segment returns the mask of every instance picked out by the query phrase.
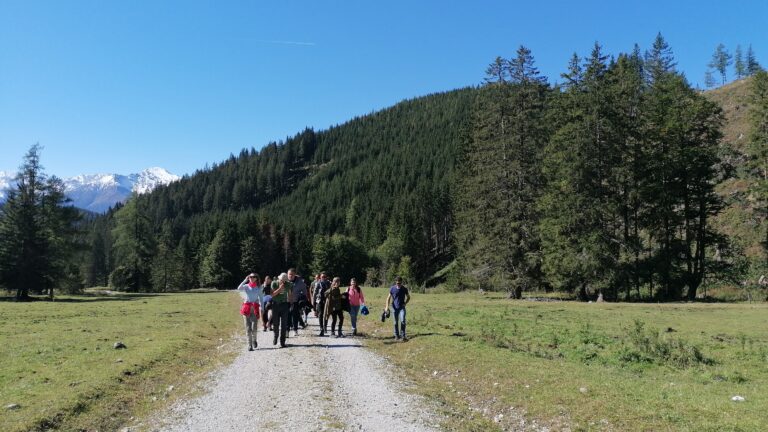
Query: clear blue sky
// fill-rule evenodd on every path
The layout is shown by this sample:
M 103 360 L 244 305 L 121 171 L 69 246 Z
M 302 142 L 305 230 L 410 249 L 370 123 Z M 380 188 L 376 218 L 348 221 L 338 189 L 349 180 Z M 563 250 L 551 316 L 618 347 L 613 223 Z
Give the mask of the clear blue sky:
M 74 1 L 0 0 L 0 170 L 16 170 L 26 150 L 37 141 L 43 146 L 42 161 L 48 173 L 66 177 L 82 173 L 113 172 L 126 174 L 159 165 L 177 174 L 191 173 L 241 150 L 280 140 L 308 126 L 320 130 L 409 98 L 481 83 L 485 68 L 497 55 L 510 58 L 521 43 L 531 48 L 542 72 L 556 82 L 573 52 L 586 56 L 596 40 L 611 54 L 630 51 L 636 42 L 646 50 L 659 30 L 671 45 L 680 68 L 693 83 L 703 83 L 704 70 L 716 45 L 722 41 L 730 50 L 752 44 L 760 63 L 768 66 L 768 1 L 569 1 L 527 2 L 505 1 L 255 1 Z

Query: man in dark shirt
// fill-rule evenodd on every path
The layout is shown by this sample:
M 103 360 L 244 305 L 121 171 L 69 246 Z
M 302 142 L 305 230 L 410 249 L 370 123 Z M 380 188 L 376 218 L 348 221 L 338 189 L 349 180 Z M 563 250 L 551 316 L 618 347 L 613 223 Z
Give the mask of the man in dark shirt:
M 291 322 L 293 330 L 292 336 L 298 336 L 298 328 L 300 324 L 304 329 L 307 325 L 302 318 L 302 310 L 306 305 L 310 303 L 307 287 L 302 277 L 296 274 L 296 270 L 294 268 L 290 268 L 287 273 L 288 279 L 293 285 L 291 303 Z
M 330 288 L 330 283 L 325 272 L 320 273 L 320 280 L 315 284 L 315 288 L 313 293 L 314 299 L 315 314 L 319 317 L 320 332 L 319 336 L 325 336 L 325 332 L 327 324 L 324 311 L 325 311 L 326 293 Z
M 395 340 L 407 341 L 406 330 L 406 306 L 410 299 L 409 289 L 403 285 L 401 277 L 397 276 L 395 280 L 395 284 L 390 288 L 390 291 L 386 301 L 385 311 L 389 311 L 390 303 L 393 309 L 394 334 Z

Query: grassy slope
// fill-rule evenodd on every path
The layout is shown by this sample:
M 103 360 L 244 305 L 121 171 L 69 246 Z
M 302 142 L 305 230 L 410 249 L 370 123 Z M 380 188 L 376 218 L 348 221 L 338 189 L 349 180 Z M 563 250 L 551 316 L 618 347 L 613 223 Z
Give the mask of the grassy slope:
M 437 402 L 449 417 L 446 426 L 452 430 L 486 430 L 498 428 L 491 419 L 503 413 L 502 426 L 519 427 L 521 421 L 542 423 L 558 430 L 570 425 L 573 430 L 758 430 L 768 423 L 768 394 L 763 390 L 768 382 L 768 336 L 764 324 L 768 306 L 743 304 L 671 304 L 667 305 L 508 301 L 495 294 L 483 295 L 472 293 L 431 295 L 414 295 L 408 318 L 411 341 L 404 344 L 391 342 L 391 320 L 384 324 L 377 320 L 385 290 L 368 289 L 366 293 L 374 314 L 364 320 L 363 330 L 368 336 L 367 345 L 404 367 L 421 392 Z M 647 329 L 660 331 L 660 341 L 683 340 L 688 350 L 672 350 L 685 355 L 696 345 L 711 363 L 695 363 L 687 367 L 677 366 L 674 361 L 652 360 L 622 360 L 622 354 L 636 350 L 631 340 L 635 319 L 644 322 Z M 731 402 L 733 395 L 745 396 L 746 403 Z
M 163 401 L 185 391 L 204 372 L 229 357 L 225 355 L 212 356 L 224 342 L 229 340 L 240 321 L 237 312 L 237 298 L 229 293 L 210 292 L 178 294 L 91 296 L 61 296 L 53 303 L 45 301 L 26 303 L 0 301 L 0 402 L 3 407 L 13 402 L 22 407 L 13 411 L 4 411 L 0 419 L 0 430 L 9 431 L 54 428 L 63 429 L 114 430 L 132 416 L 153 408 Z M 120 340 L 128 346 L 123 350 L 113 350 L 113 342 Z M 169 385 L 174 385 L 174 392 L 166 392 Z
M 709 99 L 716 102 L 722 107 L 725 117 L 723 145 L 732 150 L 732 154 L 727 161 L 735 167 L 736 176 L 725 181 L 718 185 L 717 191 L 724 198 L 726 205 L 722 212 L 713 222 L 716 227 L 730 238 L 737 250 L 741 251 L 749 258 L 754 259 L 760 257 L 762 253 L 760 233 L 763 230 L 758 228 L 758 219 L 748 192 L 749 184 L 745 177 L 745 167 L 750 128 L 749 111 L 750 107 L 749 98 L 751 90 L 751 78 L 746 78 L 728 84 L 724 86 L 704 93 Z

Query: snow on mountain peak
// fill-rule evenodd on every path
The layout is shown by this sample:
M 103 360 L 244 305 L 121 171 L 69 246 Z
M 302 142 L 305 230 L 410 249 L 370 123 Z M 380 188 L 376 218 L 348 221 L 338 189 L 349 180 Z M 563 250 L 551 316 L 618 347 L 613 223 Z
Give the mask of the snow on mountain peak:
M 101 213 L 119 202 L 124 202 L 132 192 L 143 194 L 151 191 L 158 186 L 168 184 L 181 178 L 160 167 L 151 167 L 139 173 L 127 175 L 101 173 L 97 174 L 83 174 L 64 179 L 65 193 L 71 199 L 74 206 Z M 14 173 L 0 171 L 0 203 L 4 201 L 7 194 L 6 189 L 10 186 L 15 175 Z

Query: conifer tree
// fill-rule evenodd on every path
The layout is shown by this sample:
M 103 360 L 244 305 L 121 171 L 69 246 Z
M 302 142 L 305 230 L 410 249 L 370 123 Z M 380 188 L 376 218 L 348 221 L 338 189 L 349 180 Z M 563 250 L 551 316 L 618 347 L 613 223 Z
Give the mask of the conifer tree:
M 112 236 L 114 240 L 113 249 L 116 260 L 119 264 L 110 277 L 110 285 L 116 289 L 137 292 L 151 291 L 151 269 L 152 259 L 156 250 L 156 242 L 150 219 L 144 211 L 144 204 L 139 196 L 134 193 L 123 207 L 115 213 L 115 227 L 112 231 Z
M 734 66 L 734 70 L 737 80 L 747 76 L 747 66 L 744 59 L 741 46 L 737 44 L 734 54 L 733 62 Z
M 17 300 L 27 299 L 30 292 L 47 292 L 52 297 L 54 288 L 68 264 L 68 259 L 75 246 L 76 223 L 81 217 L 74 208 L 66 205 L 63 182 L 55 177 L 47 178 L 40 161 L 41 147 L 37 144 L 31 147 L 24 157 L 24 161 L 15 180 L 15 186 L 9 190 L 6 202 L 0 208 L 0 281 L 7 289 L 15 291 Z
M 747 51 L 746 56 L 746 61 L 745 59 L 747 74 L 749 76 L 751 76 L 762 70 L 762 68 L 756 58 L 751 44 L 750 44 Z
M 709 64 L 710 67 L 720 73 L 721 77 L 721 84 L 725 84 L 727 76 L 727 72 L 728 68 L 732 63 L 732 56 L 728 52 L 724 45 L 721 42 L 716 48 L 711 61 Z

